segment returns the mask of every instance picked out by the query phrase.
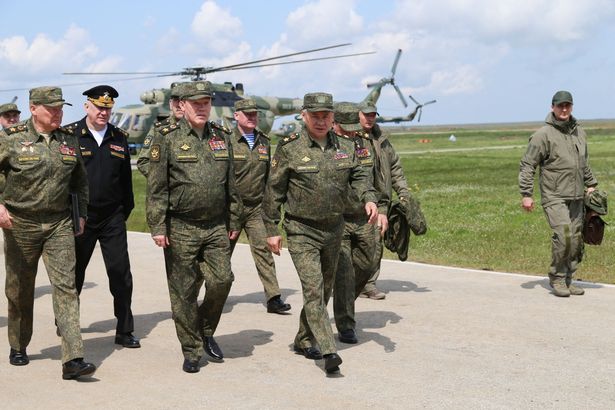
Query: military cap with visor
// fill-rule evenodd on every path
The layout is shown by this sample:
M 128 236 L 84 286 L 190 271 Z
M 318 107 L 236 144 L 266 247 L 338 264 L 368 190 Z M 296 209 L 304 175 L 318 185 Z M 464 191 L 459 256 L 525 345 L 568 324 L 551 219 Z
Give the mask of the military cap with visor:
M 118 98 L 119 94 L 116 89 L 108 85 L 99 85 L 83 92 L 83 95 L 87 96 L 88 101 L 92 102 L 95 105 L 102 108 L 112 108 L 114 104 L 114 98 Z
M 552 99 L 552 105 L 558 105 L 564 103 L 568 103 L 573 104 L 573 98 L 570 92 L 561 90 L 562 91 L 557 91 L 554 95 Z
M 54 86 L 44 86 L 42 87 L 37 87 L 29 90 L 29 100 L 31 104 L 40 105 L 44 105 L 54 107 L 65 105 L 73 105 L 63 100 L 62 89 Z
M 196 81 L 194 82 L 187 82 L 182 84 L 178 93 L 180 99 L 185 100 L 196 100 L 206 98 L 211 98 L 212 95 L 211 90 L 211 83 L 208 81 Z
M 322 92 L 317 92 L 313 93 L 308 93 L 304 95 L 303 104 L 303 109 L 309 112 L 323 112 L 321 111 L 333 112 L 333 98 L 331 94 Z
M 366 101 L 368 102 L 363 102 L 359 104 L 359 108 L 362 113 L 367 114 L 374 113 L 378 114 L 376 105 L 372 102 L 370 101 Z
M 237 100 L 234 104 L 234 108 L 236 112 L 241 111 L 241 112 L 250 113 L 256 112 L 258 111 L 256 102 L 253 99 L 249 98 L 244 98 L 246 99 Z
M 360 123 L 359 114 L 359 109 L 358 104 L 353 103 L 349 102 L 339 102 L 334 104 L 334 120 L 343 130 L 351 132 L 354 131 L 361 131 L 362 127 Z
M 174 82 L 171 84 L 170 91 L 170 98 L 175 99 L 179 99 L 180 97 L 181 92 L 182 88 L 188 82 Z
M 15 112 L 20 113 L 22 112 L 19 110 L 17 105 L 13 103 L 8 103 L 0 105 L 0 115 L 3 114 L 11 112 Z

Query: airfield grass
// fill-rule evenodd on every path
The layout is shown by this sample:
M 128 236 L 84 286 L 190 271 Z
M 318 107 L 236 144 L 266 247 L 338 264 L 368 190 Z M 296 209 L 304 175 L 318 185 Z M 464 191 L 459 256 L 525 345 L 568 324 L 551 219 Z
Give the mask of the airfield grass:
M 550 230 L 539 203 L 540 199 L 536 186 L 536 210 L 530 214 L 521 210 L 517 179 L 520 159 L 524 152 L 531 129 L 477 127 L 477 129 L 453 129 L 431 130 L 413 129 L 400 133 L 392 129 L 390 138 L 401 158 L 403 167 L 412 192 L 419 199 L 428 223 L 428 232 L 421 236 L 412 236 L 410 242 L 409 260 L 426 263 L 487 270 L 546 275 L 550 261 Z M 610 193 L 615 192 L 615 123 L 586 128 L 589 136 L 590 163 L 602 189 Z M 585 246 L 585 256 L 577 275 L 578 279 L 594 282 L 615 283 L 613 268 L 615 249 L 615 223 L 606 227 L 604 240 L 601 246 Z M 148 232 L 144 212 L 145 180 L 137 171 L 133 175 L 136 206 L 128 222 L 129 230 Z M 396 259 L 396 255 L 386 250 L 385 258 Z M 458 138 L 454 143 L 448 140 L 452 133 Z

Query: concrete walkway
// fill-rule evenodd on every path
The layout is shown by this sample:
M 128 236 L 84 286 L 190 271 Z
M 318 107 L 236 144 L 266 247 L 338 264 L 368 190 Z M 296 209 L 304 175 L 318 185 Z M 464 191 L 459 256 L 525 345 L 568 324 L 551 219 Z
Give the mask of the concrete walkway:
M 124 349 L 113 344 L 115 323 L 112 313 L 112 302 L 100 254 L 97 249 L 90 265 L 81 302 L 81 319 L 87 359 L 99 366 L 94 378 L 81 381 L 61 381 L 59 339 L 55 336 L 49 282 L 42 264 L 38 274 L 36 292 L 34 334 L 28 350 L 32 363 L 21 368 L 8 365 L 6 298 L 0 297 L 0 352 L 0 397 L 2 409 L 42 408 L 151 409 L 204 408 L 219 409 L 306 408 L 359 409 L 367 408 L 502 409 L 615 409 L 615 287 L 583 283 L 587 295 L 565 299 L 551 296 L 546 278 L 384 261 L 379 285 L 387 294 L 385 301 L 357 300 L 358 345 L 338 344 L 343 362 L 340 376 L 326 377 L 322 361 L 310 361 L 291 352 L 302 301 L 299 281 L 287 251 L 276 259 L 283 296 L 293 307 L 289 316 L 266 314 L 263 292 L 246 245 L 239 245 L 232 261 L 236 278 L 215 338 L 226 355 L 224 363 L 210 362 L 204 357 L 200 374 L 186 374 L 181 370 L 182 358 L 171 315 L 161 252 L 146 234 L 130 233 L 129 238 L 134 278 L 133 308 L 137 335 L 142 338 L 142 349 Z M 4 282 L 4 256 L 0 255 L 0 281 Z

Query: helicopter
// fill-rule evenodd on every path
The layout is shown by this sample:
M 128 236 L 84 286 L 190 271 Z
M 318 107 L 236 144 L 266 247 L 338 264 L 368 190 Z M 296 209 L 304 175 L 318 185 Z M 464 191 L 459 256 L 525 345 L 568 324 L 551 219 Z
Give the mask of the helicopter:
M 374 83 L 367 84 L 367 88 L 371 89 L 364 99 L 358 104 L 363 104 L 370 103 L 376 106 L 381 93 L 382 88 L 386 85 L 392 85 L 404 106 L 407 107 L 408 105 L 401 91 L 395 82 L 395 73 L 402 53 L 402 49 L 398 49 L 391 69 L 391 73 L 389 77 L 384 77 Z M 278 137 L 284 137 L 300 131 L 303 126 L 303 121 L 299 115 L 292 120 L 282 123 L 281 127 L 271 132 Z M 411 95 L 410 97 L 417 105 L 414 111 L 407 116 L 403 117 L 377 117 L 376 122 L 381 123 L 407 121 L 412 121 L 418 112 L 420 121 L 420 114 L 424 105 L 435 103 L 435 100 L 420 105 Z
M 409 97 L 416 105 L 414 110 L 406 116 L 396 116 L 398 117 L 387 116 L 377 117 L 376 120 L 377 123 L 387 123 L 391 122 L 395 123 L 406 122 L 412 122 L 418 113 L 417 122 L 420 122 L 423 107 L 427 105 L 432 104 L 437 102 L 436 100 L 432 100 L 424 103 L 420 103 L 410 94 Z
M 171 89 L 165 88 L 144 91 L 139 98 L 143 104 L 135 104 L 117 108 L 112 113 L 110 122 L 128 132 L 128 140 L 131 153 L 136 153 L 140 149 L 147 134 L 154 123 L 170 116 L 169 102 Z M 357 56 L 376 53 L 374 51 L 314 58 L 297 60 L 268 63 L 269 61 L 351 45 L 351 43 L 344 43 L 247 62 L 219 67 L 189 67 L 177 72 L 135 73 L 120 72 L 96 73 L 90 72 L 86 73 L 76 72 L 62 74 L 67 75 L 151 75 L 155 77 L 177 76 L 190 77 L 191 81 L 205 80 L 205 75 L 216 72 L 290 64 L 313 61 Z M 230 127 L 233 121 L 234 103 L 239 100 L 244 98 L 244 87 L 242 83 L 211 83 L 212 95 L 212 108 L 210 116 L 211 120 Z M 249 96 L 256 101 L 258 109 L 258 128 L 266 134 L 270 133 L 276 117 L 300 113 L 304 101 L 299 98 L 292 98 L 257 96 Z

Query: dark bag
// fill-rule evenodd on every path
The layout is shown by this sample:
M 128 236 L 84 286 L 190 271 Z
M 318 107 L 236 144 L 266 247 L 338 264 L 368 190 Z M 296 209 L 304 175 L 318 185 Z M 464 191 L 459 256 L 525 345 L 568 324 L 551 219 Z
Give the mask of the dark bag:
M 603 239 L 605 226 L 607 223 L 602 219 L 598 213 L 590 209 L 586 208 L 586 212 L 584 224 L 583 229 L 583 238 L 584 242 L 590 245 L 600 245 Z

